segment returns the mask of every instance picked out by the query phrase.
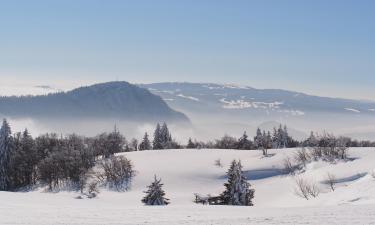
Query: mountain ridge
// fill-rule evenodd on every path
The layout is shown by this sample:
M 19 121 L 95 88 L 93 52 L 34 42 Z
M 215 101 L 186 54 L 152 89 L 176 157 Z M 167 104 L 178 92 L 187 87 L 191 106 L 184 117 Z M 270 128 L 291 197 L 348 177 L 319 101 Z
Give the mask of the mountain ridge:
M 16 117 L 58 117 L 67 118 L 71 117 L 100 118 L 110 117 L 136 120 L 165 121 L 163 120 L 174 121 L 181 121 L 188 122 L 189 120 L 185 115 L 172 109 L 158 96 L 153 94 L 147 90 L 124 81 L 119 82 L 109 82 L 80 87 L 69 91 L 52 93 L 44 95 L 30 96 L 18 96 L 0 97 L 0 114 Z

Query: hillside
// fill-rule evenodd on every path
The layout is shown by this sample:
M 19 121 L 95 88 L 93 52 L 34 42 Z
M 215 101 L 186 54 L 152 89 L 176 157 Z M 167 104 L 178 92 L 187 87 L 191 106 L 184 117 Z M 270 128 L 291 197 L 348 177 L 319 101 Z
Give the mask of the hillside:
M 351 134 L 354 138 L 362 133 L 366 133 L 369 138 L 375 140 L 373 133 L 375 130 L 375 126 L 368 124 L 375 124 L 375 102 L 347 99 L 325 97 L 315 96 L 297 92 L 277 89 L 259 89 L 251 87 L 238 85 L 227 85 L 211 83 L 155 83 L 153 84 L 141 84 L 140 87 L 147 88 L 153 93 L 162 97 L 171 107 L 184 113 L 191 119 L 193 123 L 198 124 L 204 129 L 207 127 L 212 127 L 214 131 L 218 131 L 222 125 L 226 127 L 226 132 L 240 134 L 245 128 L 249 132 L 265 122 L 275 121 L 281 123 L 286 124 L 290 127 L 303 132 L 308 135 L 311 130 L 321 132 L 324 130 L 338 134 Z M 324 123 L 324 127 L 320 126 Z
M 160 97 L 153 94 L 147 90 L 125 82 L 109 82 L 75 89 L 67 92 L 51 93 L 46 95 L 32 96 L 23 96 L 19 97 L 13 96 L 0 98 L 0 114 L 14 118 L 59 119 L 72 118 L 78 120 L 84 118 L 101 118 L 99 119 L 116 118 L 130 120 L 155 121 L 177 121 L 188 122 L 188 118 L 184 115 L 171 109 Z
M 338 162 L 333 164 L 319 161 L 308 164 L 305 171 L 298 175 L 316 183 L 321 191 L 319 197 L 308 200 L 298 197 L 295 193 L 295 177 L 283 173 L 283 159 L 287 156 L 293 157 L 296 149 L 276 150 L 271 150 L 272 157 L 263 158 L 260 151 L 211 150 L 173 150 L 134 152 L 124 154 L 133 161 L 137 173 L 130 191 L 121 193 L 109 191 L 102 189 L 97 199 L 74 199 L 79 193 L 74 192 L 46 193 L 42 190 L 22 193 L 1 192 L 0 216 L 2 224 L 121 224 L 131 225 L 146 224 L 171 225 L 177 224 L 198 225 L 207 225 L 292 224 L 371 224 L 375 219 L 375 180 L 373 176 L 375 155 L 375 148 L 350 148 L 349 153 L 350 160 L 346 162 Z M 241 159 L 245 173 L 255 191 L 254 207 L 204 206 L 193 203 L 194 193 L 217 195 L 223 191 L 227 168 L 232 159 Z M 171 200 L 171 204 L 165 207 L 151 207 L 143 206 L 140 200 L 144 195 L 143 191 L 153 178 L 155 173 L 162 178 L 167 196 Z M 332 192 L 326 182 L 328 173 L 335 174 L 337 181 L 336 191 Z M 213 164 L 216 159 L 221 159 L 223 167 L 218 167 Z

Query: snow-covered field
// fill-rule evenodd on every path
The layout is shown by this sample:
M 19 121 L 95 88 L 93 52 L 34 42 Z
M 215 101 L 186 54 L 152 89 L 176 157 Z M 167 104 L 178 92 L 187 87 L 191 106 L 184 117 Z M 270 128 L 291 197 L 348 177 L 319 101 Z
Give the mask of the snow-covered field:
M 350 161 L 332 164 L 325 162 L 316 162 L 308 164 L 305 172 L 298 175 L 318 184 L 321 191 L 320 195 L 316 198 L 308 200 L 302 199 L 295 194 L 295 180 L 293 176 L 283 174 L 283 159 L 287 156 L 293 157 L 295 149 L 279 150 L 271 150 L 272 157 L 263 158 L 260 151 L 216 150 L 173 150 L 136 152 L 124 154 L 133 161 L 137 173 L 130 191 L 119 193 L 102 189 L 97 199 L 74 199 L 79 193 L 74 192 L 47 193 L 42 190 L 23 193 L 0 192 L 0 224 L 114 224 L 136 225 L 141 224 L 170 225 L 180 224 L 197 225 L 237 225 L 262 224 L 375 224 L 375 179 L 373 175 L 375 167 L 375 148 L 353 148 L 349 150 Z M 194 193 L 205 194 L 220 194 L 224 188 L 226 170 L 233 159 L 241 159 L 246 175 L 255 190 L 254 207 L 209 206 L 197 205 L 193 203 Z M 143 206 L 141 202 L 145 188 L 152 181 L 154 174 L 162 178 L 167 196 L 171 201 L 170 205 L 157 207 Z M 335 175 L 338 183 L 335 192 L 331 191 L 329 185 L 325 184 L 328 172 Z M 216 159 L 222 160 L 223 168 L 214 165 Z

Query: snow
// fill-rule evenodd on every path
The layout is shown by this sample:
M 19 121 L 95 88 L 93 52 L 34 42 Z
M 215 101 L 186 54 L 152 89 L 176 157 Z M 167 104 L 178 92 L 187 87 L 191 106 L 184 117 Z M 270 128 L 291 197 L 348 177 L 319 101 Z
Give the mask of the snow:
M 279 105 L 283 105 L 283 102 L 273 102 L 269 103 L 265 102 L 253 102 L 244 100 L 241 96 L 241 99 L 235 100 L 227 100 L 224 98 L 220 99 L 219 101 L 225 105 L 221 106 L 226 109 L 240 109 L 253 108 L 272 109 L 277 109 L 281 106 Z
M 187 96 L 182 94 L 178 94 L 177 96 L 183 98 L 195 101 L 201 101 L 199 99 L 191 96 Z
M 169 225 L 181 224 L 190 225 L 237 225 L 262 224 L 374 224 L 375 218 L 375 183 L 374 172 L 375 148 L 350 148 L 349 153 L 350 160 L 331 163 L 320 161 L 308 164 L 304 172 L 297 175 L 316 182 L 322 193 L 316 198 L 307 201 L 295 195 L 295 177 L 283 173 L 283 159 L 288 156 L 292 158 L 297 149 L 269 150 L 270 157 L 263 157 L 260 151 L 218 150 L 170 150 L 123 153 L 133 161 L 137 172 L 130 191 L 119 193 L 102 189 L 97 199 L 75 199 L 79 194 L 74 192 L 46 193 L 43 189 L 24 193 L 0 192 L 0 224 L 29 224 L 33 225 L 58 224 L 121 224 L 130 225 L 146 224 Z M 240 159 L 245 173 L 255 191 L 254 207 L 208 206 L 193 204 L 194 193 L 218 195 L 225 189 L 223 185 L 226 180 L 226 172 L 230 162 L 235 159 Z M 171 202 L 169 206 L 156 207 L 144 206 L 141 201 L 147 186 L 151 183 L 155 174 L 162 179 L 166 196 Z M 332 192 L 326 182 L 328 173 L 334 174 L 338 182 L 336 190 Z M 217 158 L 221 160 L 223 167 L 218 167 L 213 164 Z
M 369 111 L 375 112 L 375 109 L 369 109 Z
M 345 110 L 357 113 L 360 113 L 360 111 L 356 109 L 350 108 L 345 108 Z
M 298 110 L 278 110 L 278 112 L 291 114 L 293 116 L 302 116 L 306 114 L 302 111 Z

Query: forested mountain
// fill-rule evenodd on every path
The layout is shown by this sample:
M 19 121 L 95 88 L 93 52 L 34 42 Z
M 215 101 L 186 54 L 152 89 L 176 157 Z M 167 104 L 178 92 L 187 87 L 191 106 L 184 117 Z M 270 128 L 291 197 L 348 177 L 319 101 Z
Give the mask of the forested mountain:
M 83 118 L 115 118 L 132 120 L 153 121 L 175 121 L 188 122 L 189 120 L 185 115 L 172 109 L 158 96 L 153 94 L 147 90 L 125 82 L 110 82 L 84 87 L 77 88 L 71 91 L 35 96 L 22 96 L 0 97 L 0 114 L 13 117 L 42 118 L 72 118 L 76 119 Z

